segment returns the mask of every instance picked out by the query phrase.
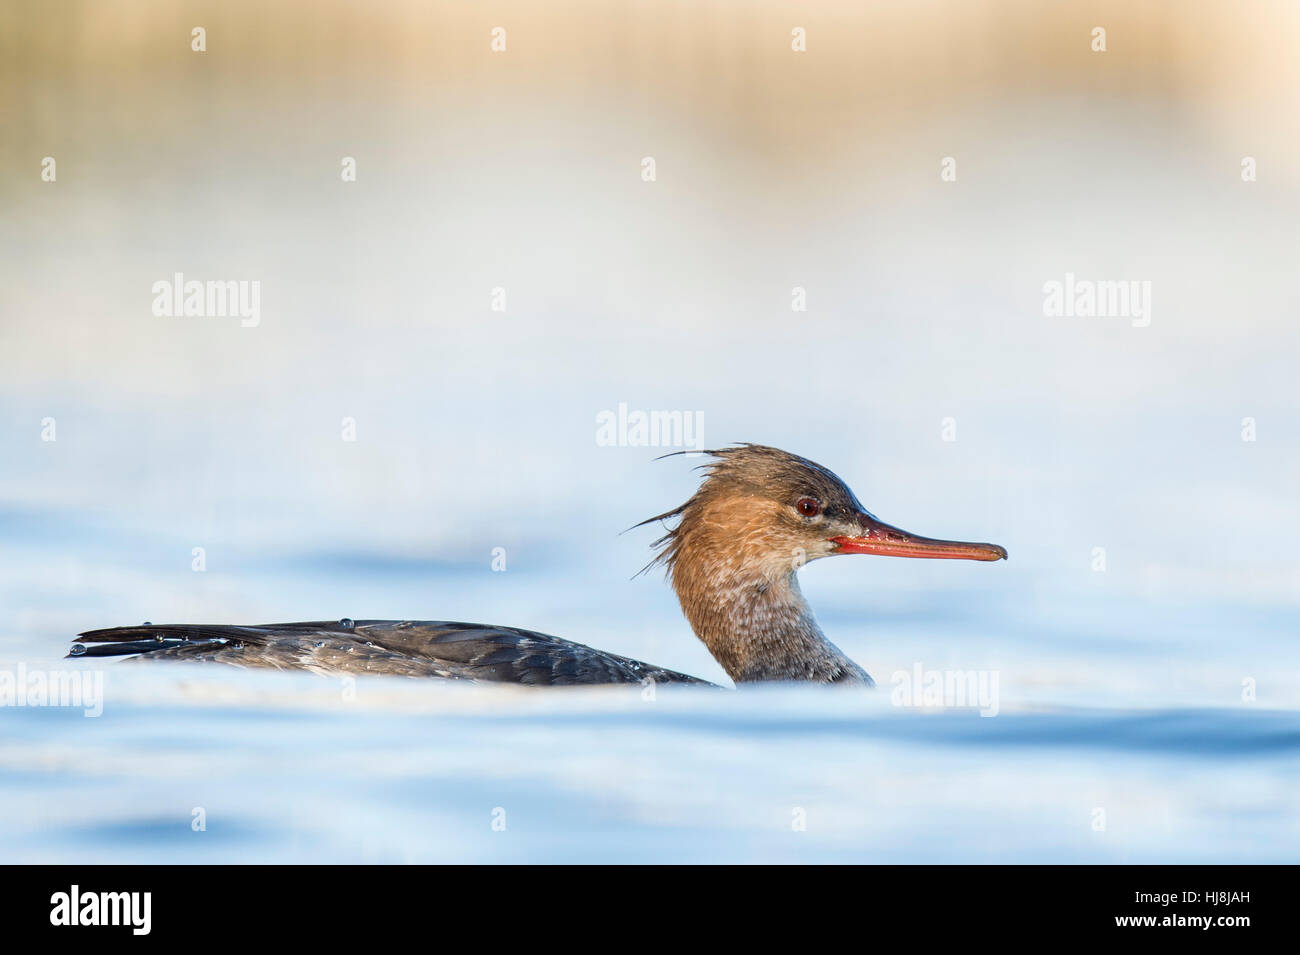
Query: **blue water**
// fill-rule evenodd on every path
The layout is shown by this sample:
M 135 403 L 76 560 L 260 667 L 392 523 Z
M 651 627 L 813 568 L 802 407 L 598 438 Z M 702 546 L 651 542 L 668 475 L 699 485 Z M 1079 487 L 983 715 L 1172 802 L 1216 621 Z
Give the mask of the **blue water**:
M 59 659 L 73 626 L 123 622 L 117 598 L 96 593 L 93 573 L 62 572 L 82 589 L 30 587 L 21 567 L 11 566 L 3 597 L 28 627 L 0 641 L 0 668 L 103 671 L 103 715 L 88 718 L 76 707 L 0 707 L 0 851 L 5 862 L 860 861 L 1294 862 L 1300 854 L 1300 719 L 1294 672 L 1258 673 L 1255 700 L 1243 700 L 1241 683 L 1264 648 L 1285 659 L 1288 615 L 1152 605 L 1112 596 L 1103 603 L 1115 623 L 1102 631 L 1096 592 L 1061 613 L 1063 596 L 1046 612 L 1019 600 L 1016 586 L 886 595 L 842 589 L 826 561 L 804 569 L 805 587 L 828 629 L 882 684 L 874 693 L 802 687 L 723 690 L 614 688 L 538 690 L 361 676 L 355 680 L 217 667 Z M 271 589 L 288 609 L 354 609 L 358 618 L 425 592 L 428 605 L 493 607 L 479 616 L 517 624 L 533 614 L 571 617 L 564 633 L 727 682 L 689 633 L 661 582 L 623 577 L 579 607 L 545 610 L 564 577 L 415 562 L 357 556 L 286 559 L 280 571 L 240 575 L 234 604 Z M 997 672 L 996 716 L 981 717 L 976 706 L 900 706 L 895 675 L 916 666 Z M 646 619 L 625 626 L 627 601 L 645 600 Z M 1234 621 L 1250 624 L 1249 640 L 1222 640 Z M 848 565 L 870 582 L 873 562 Z M 153 596 L 164 605 L 177 598 L 164 585 Z M 187 570 L 178 585 L 204 577 Z
M 121 699 L 96 721 L 66 710 L 22 710 L 6 719 L 3 844 L 7 861 L 743 861 L 1295 862 L 1300 827 L 1294 794 L 1300 778 L 1300 715 L 1286 710 L 1026 708 L 988 720 L 967 714 L 900 713 L 881 700 L 790 689 L 732 695 L 661 691 L 653 704 L 628 691 L 558 692 L 403 688 L 369 680 L 354 703 L 343 704 L 316 681 L 261 675 L 222 679 L 198 672 L 170 678 L 166 688 L 134 675 Z M 205 811 L 206 831 L 191 829 L 194 809 Z M 1106 810 L 1104 831 L 1092 828 L 1097 808 Z M 504 831 L 491 826 L 504 809 Z M 793 828 L 801 810 L 807 828 Z

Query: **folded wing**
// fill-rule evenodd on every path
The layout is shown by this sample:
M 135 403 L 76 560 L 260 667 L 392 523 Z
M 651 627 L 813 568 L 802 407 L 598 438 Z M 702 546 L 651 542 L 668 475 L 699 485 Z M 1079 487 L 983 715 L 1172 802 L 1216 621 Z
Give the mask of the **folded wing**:
M 653 682 L 711 685 L 700 679 L 545 634 L 519 629 L 457 622 L 360 620 L 288 623 L 251 626 L 217 625 L 145 625 L 88 631 L 80 635 L 69 656 L 144 656 L 157 659 L 219 662 L 238 666 L 309 670 L 323 674 L 368 673 L 558 686 Z

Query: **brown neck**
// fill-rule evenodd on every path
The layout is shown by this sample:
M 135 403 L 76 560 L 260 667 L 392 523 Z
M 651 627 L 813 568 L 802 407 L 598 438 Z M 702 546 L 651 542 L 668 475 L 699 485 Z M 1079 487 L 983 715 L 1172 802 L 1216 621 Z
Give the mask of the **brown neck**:
M 867 673 L 825 638 L 799 588 L 793 561 L 786 560 L 763 566 L 745 560 L 729 540 L 725 545 L 713 542 L 705 533 L 684 535 L 672 564 L 672 581 L 684 613 L 697 636 L 736 683 L 772 680 L 872 683 Z

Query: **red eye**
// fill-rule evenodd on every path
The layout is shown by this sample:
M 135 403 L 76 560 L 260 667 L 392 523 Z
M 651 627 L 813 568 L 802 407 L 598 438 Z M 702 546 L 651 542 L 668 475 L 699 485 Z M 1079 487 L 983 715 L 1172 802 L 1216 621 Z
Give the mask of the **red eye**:
M 821 510 L 821 504 L 815 499 L 809 497 L 799 498 L 796 506 L 801 515 L 812 517 L 818 515 Z

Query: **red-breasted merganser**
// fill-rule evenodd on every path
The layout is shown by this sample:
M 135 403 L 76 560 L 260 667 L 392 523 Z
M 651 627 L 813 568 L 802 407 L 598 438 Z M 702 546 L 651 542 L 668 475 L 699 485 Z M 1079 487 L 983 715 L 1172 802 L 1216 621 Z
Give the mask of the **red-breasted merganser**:
M 994 561 L 1008 557 L 1002 546 L 922 538 L 884 523 L 865 510 L 848 487 L 832 471 L 796 455 L 766 446 L 747 444 L 712 451 L 701 486 L 685 504 L 635 526 L 675 519 L 676 525 L 654 543 L 657 553 L 649 566 L 663 564 L 694 632 L 734 682 L 801 681 L 874 685 L 868 673 L 825 638 L 798 586 L 796 571 L 808 561 L 839 554 L 873 554 L 906 557 Z M 141 625 L 84 632 L 68 656 L 132 655 L 328 673 L 377 673 L 542 685 L 572 685 L 641 682 L 707 684 L 701 679 L 548 635 L 521 629 L 454 622 L 347 620 L 250 626 L 212 625 Z

